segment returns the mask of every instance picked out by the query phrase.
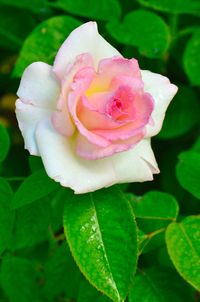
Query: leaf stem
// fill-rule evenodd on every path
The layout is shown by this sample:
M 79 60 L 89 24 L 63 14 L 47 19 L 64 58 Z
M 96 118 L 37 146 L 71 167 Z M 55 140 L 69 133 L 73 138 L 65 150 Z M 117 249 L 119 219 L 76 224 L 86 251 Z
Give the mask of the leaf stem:
M 147 235 L 147 238 L 150 238 L 160 233 L 165 231 L 166 229 L 166 227 L 162 228 L 161 228 L 145 235 Z
M 58 241 L 62 241 L 66 240 L 65 234 L 63 233 L 59 234 L 61 235 L 55 236 L 54 235 L 54 239 L 57 243 Z
M 187 28 L 186 28 L 178 32 L 177 37 L 178 38 L 188 35 L 193 33 L 197 28 L 196 26 L 192 26 Z

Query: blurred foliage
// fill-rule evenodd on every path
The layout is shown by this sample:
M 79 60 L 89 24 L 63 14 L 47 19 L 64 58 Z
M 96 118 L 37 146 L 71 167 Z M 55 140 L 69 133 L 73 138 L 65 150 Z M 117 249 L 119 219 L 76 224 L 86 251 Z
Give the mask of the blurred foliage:
M 148 302 L 196 302 L 200 300 L 200 127 L 200 0 L 100 0 L 96 1 L 72 0 L 0 0 L 0 248 L 0 302 L 75 302 L 107 302 L 111 301 Z M 125 56 L 137 58 L 141 67 L 168 76 L 172 82 L 179 86 L 179 91 L 167 112 L 162 131 L 152 142 L 161 172 L 153 182 L 127 185 L 116 187 L 77 197 L 70 190 L 62 188 L 47 177 L 40 159 L 28 155 L 23 146 L 23 141 L 17 125 L 14 111 L 17 87 L 24 68 L 34 61 L 42 61 L 52 64 L 57 51 L 64 40 L 73 29 L 90 19 L 97 20 L 100 33 Z M 94 212 L 97 218 L 93 222 Z

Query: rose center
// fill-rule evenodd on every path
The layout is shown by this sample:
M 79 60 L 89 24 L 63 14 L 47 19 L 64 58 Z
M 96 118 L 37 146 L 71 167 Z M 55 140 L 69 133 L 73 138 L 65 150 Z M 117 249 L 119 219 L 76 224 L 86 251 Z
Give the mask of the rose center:
M 112 101 L 112 106 L 111 106 L 113 111 L 117 111 L 115 110 L 120 111 L 122 110 L 122 103 L 120 99 L 118 98 L 114 98 L 113 103 Z
M 111 99 L 107 105 L 106 111 L 107 115 L 111 118 L 116 119 L 122 114 L 123 105 L 121 100 L 119 98 L 115 97 L 112 99 Z

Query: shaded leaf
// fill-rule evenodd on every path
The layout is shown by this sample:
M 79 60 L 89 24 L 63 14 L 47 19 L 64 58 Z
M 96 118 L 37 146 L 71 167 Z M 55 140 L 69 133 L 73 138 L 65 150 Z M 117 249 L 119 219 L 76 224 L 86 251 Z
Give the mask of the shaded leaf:
M 52 196 L 51 203 L 51 226 L 53 231 L 56 232 L 63 228 L 63 218 L 64 206 L 68 196 L 68 191 L 66 188 L 62 188 L 62 187 Z
M 40 169 L 25 179 L 24 181 L 20 186 L 14 195 L 12 202 L 12 206 L 13 208 L 17 208 L 33 202 L 48 195 L 59 187 L 58 183 L 48 177 L 44 169 Z
M 30 247 L 47 239 L 48 237 L 48 232 L 49 232 L 48 228 L 50 224 L 50 201 L 42 199 L 33 203 L 20 208 L 16 210 L 16 219 L 15 228 L 12 237 L 11 243 L 11 247 L 13 250 L 22 248 L 26 247 Z
M 36 172 L 36 171 L 44 168 L 44 166 L 40 157 L 36 156 L 31 156 L 33 155 L 29 156 L 28 161 L 29 159 L 29 165 L 32 172 L 32 173 Z
M 191 296 L 189 290 L 186 285 L 174 272 L 175 271 L 165 268 L 164 270 L 159 267 L 152 267 L 145 270 L 139 270 L 134 279 L 133 286 L 130 292 L 128 301 L 131 302 L 141 301 L 142 302 L 181 302 L 190 301 Z
M 186 47 L 184 52 L 184 56 L 183 60 L 185 71 L 189 79 L 193 85 L 200 85 L 199 68 L 200 70 L 200 30 L 197 30 L 189 41 Z
M 45 279 L 44 290 L 45 296 L 52 299 L 58 295 L 64 293 L 70 298 L 76 298 L 78 284 L 79 286 L 80 273 L 72 257 L 68 247 L 65 242 L 54 250 L 50 251 L 49 257 L 48 257 L 44 267 L 44 275 Z
M 10 302 L 34 302 L 38 301 L 38 290 L 36 282 L 36 275 L 33 267 L 31 262 L 22 258 L 12 257 L 8 257 L 4 258 L 2 264 L 1 272 L 0 274 L 2 286 L 5 293 L 9 299 Z
M 45 6 L 46 1 L 44 0 L 32 0 L 30 5 L 30 1 L 28 0 L 20 0 L 16 1 L 10 0 L 1 0 L 1 4 L 0 2 L 1 6 L 2 4 L 7 6 L 21 8 L 33 11 L 33 12 L 38 13 L 43 11 Z M 30 18 L 30 15 L 29 16 Z
M 111 301 L 109 298 L 101 293 L 95 288 L 84 278 L 82 278 L 80 284 L 78 292 L 78 295 L 77 302 L 107 302 Z
M 11 201 L 13 194 L 12 190 L 8 183 L 2 178 L 0 178 L 0 254 L 2 253 L 7 246 L 10 238 L 13 226 L 14 217 L 14 213 L 11 209 Z
M 194 151 L 188 151 L 181 153 L 179 156 L 179 161 L 176 167 L 176 172 L 177 178 L 183 188 L 190 192 L 192 194 L 197 198 L 200 199 L 200 187 L 199 183 L 200 167 L 200 153 L 198 153 Z
M 3 127 L 0 123 L 0 162 L 2 162 L 6 157 L 9 150 L 10 144 L 10 139 L 7 131 L 5 127 Z
M 121 13 L 121 9 L 118 0 L 100 0 L 98 1 L 88 0 L 86 6 L 85 0 L 78 0 L 74 2 L 75 1 L 67 0 L 57 0 L 54 2 L 50 2 L 51 6 L 54 7 L 58 8 L 70 13 L 81 16 L 91 18 L 95 20 L 108 20 L 108 21 L 115 18 L 119 18 L 119 17 Z
M 164 267 L 168 267 L 172 268 L 173 266 L 173 264 L 171 260 L 167 251 L 167 250 L 166 246 L 162 247 L 158 252 L 158 261 L 160 265 Z
M 185 134 L 194 128 L 195 125 L 199 122 L 200 108 L 197 96 L 191 88 L 184 86 L 181 87 L 179 87 L 179 91 L 170 105 L 166 115 L 162 129 L 159 134 L 159 138 L 166 139 L 175 138 Z
M 67 37 L 72 30 L 82 24 L 77 20 L 71 17 L 63 16 L 58 16 L 44 21 L 35 28 L 25 41 L 22 48 L 14 69 L 14 75 L 19 77 L 27 66 L 32 63 L 36 61 L 42 61 L 47 63 L 52 64 L 55 56 L 57 52 L 61 45 Z
M 18 50 L 22 45 L 25 38 L 34 27 L 36 23 L 35 19 L 30 14 L 28 15 L 26 11 L 15 8 L 16 9 L 5 7 L 0 7 L 0 45 L 1 47 L 15 51 L 16 49 Z M 26 24 L 26 26 L 23 25 Z
M 90 302 L 97 301 L 101 294 L 96 288 L 91 285 L 90 284 L 86 279 L 82 279 L 84 280 L 81 280 L 80 286 L 79 288 L 77 302 Z
M 199 15 L 200 8 L 200 4 L 199 0 L 172 0 L 174 1 L 168 0 L 161 0 L 163 1 L 157 0 L 138 0 L 139 2 L 140 3 L 145 6 L 157 10 L 170 13 L 177 14 L 185 14 L 183 13 L 190 14 L 195 14 Z

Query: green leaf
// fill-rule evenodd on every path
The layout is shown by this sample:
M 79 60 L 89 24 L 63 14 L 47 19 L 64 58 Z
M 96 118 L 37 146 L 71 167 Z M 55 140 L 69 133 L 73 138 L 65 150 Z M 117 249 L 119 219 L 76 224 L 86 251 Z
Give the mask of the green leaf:
M 111 36 L 116 39 L 119 43 L 126 44 L 138 47 L 140 53 L 150 58 L 158 58 L 163 56 L 167 50 L 169 46 L 170 38 L 169 28 L 161 17 L 151 12 L 143 10 L 136 10 L 127 14 L 122 23 L 116 20 L 108 24 L 107 28 Z
M 54 17 L 45 21 L 38 25 L 28 37 L 25 41 L 22 48 L 18 59 L 16 63 L 14 71 L 14 75 L 20 77 L 22 73 L 27 66 L 33 62 L 38 61 L 42 61 L 47 63 L 52 64 L 55 56 L 59 48 L 64 41 L 73 29 L 81 25 L 79 21 L 71 17 L 63 16 L 57 16 L 59 17 Z
M 12 202 L 12 207 L 14 208 L 18 208 L 25 205 L 33 202 L 48 195 L 55 190 L 59 188 L 59 184 L 54 181 L 48 177 L 44 169 L 40 169 L 25 179 L 23 183 L 20 186 L 14 195 Z
M 183 13 L 190 14 L 195 14 L 199 15 L 200 8 L 200 4 L 199 0 L 161 0 L 163 1 L 157 0 L 138 0 L 139 3 L 147 7 L 152 8 L 159 11 L 171 13 L 176 14 L 185 14 Z
M 200 153 L 198 153 L 194 151 L 188 151 L 181 153 L 179 156 L 179 161 L 176 167 L 176 172 L 177 178 L 183 188 L 192 194 L 197 198 L 200 199 L 200 187 L 199 183 L 200 167 Z
M 10 144 L 10 139 L 7 131 L 5 127 L 3 127 L 0 123 L 0 162 L 2 162 L 6 157 L 9 150 Z
M 193 85 L 200 85 L 199 68 L 200 70 L 200 30 L 197 30 L 189 41 L 185 49 L 184 54 L 183 60 L 185 71 L 189 79 Z
M 23 41 L 25 38 L 34 27 L 36 23 L 36 22 L 33 17 L 24 10 L 21 10 L 17 8 L 0 7 L 0 45 L 1 47 L 15 51 L 19 49 L 23 43 Z M 26 26 L 23 25 L 26 24 Z
M 171 195 L 167 193 L 156 191 L 151 191 L 147 193 L 142 197 L 136 197 L 132 195 L 132 199 L 131 200 L 134 211 L 136 218 L 146 219 L 151 220 L 157 219 L 158 220 L 168 220 L 170 221 L 175 220 L 178 214 L 178 205 L 176 199 Z
M 166 115 L 162 129 L 159 134 L 159 138 L 164 139 L 168 139 L 175 138 L 179 136 L 183 135 L 190 131 L 196 126 L 199 121 L 200 112 L 200 108 L 197 96 L 194 90 L 186 86 L 181 86 L 183 87 L 179 87 L 179 91 L 170 105 Z
M 134 279 L 133 287 L 132 287 L 130 292 L 128 302 L 134 302 L 138 301 L 143 302 L 179 302 L 192 301 L 186 298 L 191 298 L 189 291 L 186 285 L 172 270 L 165 268 L 164 270 L 159 267 L 152 267 L 145 270 L 139 270 Z
M 200 291 L 200 230 L 200 216 L 189 216 L 179 223 L 173 223 L 169 225 L 166 234 L 166 241 L 169 255 L 175 267 L 181 276 L 197 290 Z
M 11 188 L 7 182 L 2 178 L 0 178 L 0 254 L 2 253 L 7 246 L 10 238 L 13 226 L 14 217 L 14 213 L 11 209 L 11 206 L 10 206 L 13 193 Z
M 64 216 L 64 226 L 66 237 L 73 255 L 81 271 L 90 282 L 94 286 L 114 301 L 119 302 L 124 301 L 128 292 L 129 286 L 136 267 L 137 253 L 136 225 L 131 207 L 128 201 L 117 187 L 97 191 L 93 193 L 76 196 L 72 193 L 70 198 L 67 201 Z
M 47 239 L 49 232 L 48 228 L 50 224 L 50 201 L 42 199 L 33 203 L 20 208 L 16 210 L 16 222 L 14 231 L 12 236 L 11 245 L 12 250 L 20 249 L 26 247 L 30 247 Z
M 75 2 L 70 0 L 56 0 L 56 1 L 49 4 L 53 7 L 54 7 L 58 8 L 70 13 L 80 16 L 87 17 L 91 18 L 95 20 L 104 20 L 108 21 L 112 19 L 116 19 L 120 17 L 121 11 L 121 9 L 118 0 L 97 0 L 99 1 L 88 0 L 86 6 L 85 0 L 76 0 Z
M 140 240 L 140 244 L 139 253 L 143 252 L 147 252 L 160 246 L 164 244 L 164 232 L 168 224 L 175 220 L 178 214 L 179 209 L 178 204 L 176 200 L 172 195 L 165 193 L 157 191 L 150 191 L 142 197 L 137 197 L 131 194 L 127 194 L 127 198 L 131 201 L 137 221 L 138 228 L 144 233 Z
M 5 293 L 9 299 L 9 302 L 34 302 L 38 301 L 38 290 L 36 282 L 36 275 L 33 267 L 31 262 L 25 259 L 21 258 L 13 257 L 9 256 L 4 258 L 2 262 L 1 274 L 0 274 L 2 286 Z
M 50 251 L 50 252 L 44 267 L 44 276 L 45 280 L 44 291 L 46 297 L 53 298 L 62 293 L 64 293 L 70 298 L 76 298 L 78 284 L 79 286 L 80 273 L 72 257 L 68 247 L 65 242 L 54 250 Z

